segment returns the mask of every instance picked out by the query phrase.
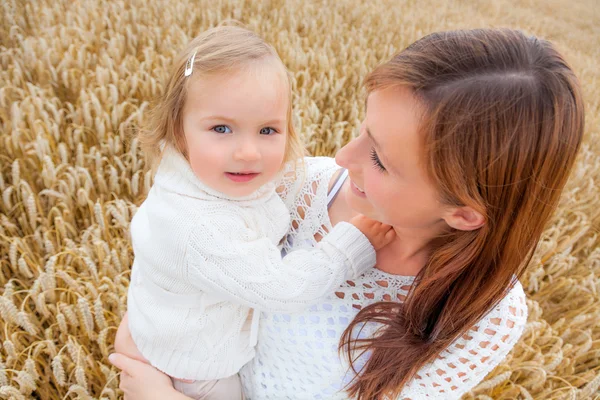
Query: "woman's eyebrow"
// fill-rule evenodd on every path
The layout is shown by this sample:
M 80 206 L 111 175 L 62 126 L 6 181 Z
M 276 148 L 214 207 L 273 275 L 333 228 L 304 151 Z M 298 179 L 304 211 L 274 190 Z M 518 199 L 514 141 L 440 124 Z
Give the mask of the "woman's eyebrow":
M 391 171 L 397 174 L 399 174 L 399 173 L 395 166 L 390 163 L 388 158 L 387 158 L 382 146 L 378 143 L 372 134 L 368 127 L 366 127 L 366 131 L 369 138 L 372 142 L 374 147 L 377 151 L 378 156 L 388 171 Z
M 381 147 L 377 141 L 375 139 L 368 127 L 366 127 L 366 131 L 368 136 L 373 143 L 375 147 L 381 149 Z

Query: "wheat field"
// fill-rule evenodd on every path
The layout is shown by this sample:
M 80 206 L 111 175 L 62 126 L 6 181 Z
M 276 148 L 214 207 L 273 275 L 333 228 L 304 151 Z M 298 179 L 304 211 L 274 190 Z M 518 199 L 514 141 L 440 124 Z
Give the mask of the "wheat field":
M 522 282 L 527 292 L 530 317 L 523 337 L 506 360 L 465 398 L 473 399 L 600 399 L 600 152 L 600 13 L 595 0 L 503 0 L 489 1 L 409 0 L 385 1 L 336 0 L 324 1 L 292 0 L 110 1 L 96 0 L 2 0 L 0 26 L 0 399 L 120 399 L 117 371 L 107 362 L 118 323 L 125 310 L 132 254 L 128 231 L 130 220 L 152 183 L 132 134 L 143 121 L 150 103 L 158 94 L 174 54 L 199 32 L 224 20 L 237 19 L 272 42 L 294 76 L 295 123 L 313 155 L 331 155 L 354 135 L 363 115 L 361 79 L 373 67 L 423 35 L 438 30 L 477 27 L 513 27 L 552 40 L 575 69 L 583 84 L 587 110 L 585 143 L 561 203 Z

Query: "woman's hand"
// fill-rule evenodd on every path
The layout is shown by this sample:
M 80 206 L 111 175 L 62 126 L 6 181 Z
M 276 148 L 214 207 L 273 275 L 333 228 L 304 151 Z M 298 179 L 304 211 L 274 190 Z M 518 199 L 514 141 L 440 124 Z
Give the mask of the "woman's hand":
M 145 363 L 150 364 L 146 358 L 140 352 L 134 342 L 129 329 L 128 318 L 128 313 L 126 312 L 119 326 L 116 334 L 115 343 L 114 347 L 116 352 L 124 355 L 129 358 L 136 360 L 141 361 Z M 183 382 L 189 383 L 194 381 L 192 380 L 180 379 L 174 378 Z
M 191 399 L 173 389 L 171 378 L 150 365 L 145 363 L 128 357 L 119 353 L 114 353 L 109 356 L 109 362 L 121 370 L 120 383 L 119 387 L 124 393 L 124 400 L 163 400 L 165 399 L 176 400 Z
M 148 363 L 148 362 L 139 351 L 133 340 L 129 329 L 128 318 L 128 313 L 125 314 L 118 328 L 115 339 L 115 351 L 135 360 L 142 361 Z

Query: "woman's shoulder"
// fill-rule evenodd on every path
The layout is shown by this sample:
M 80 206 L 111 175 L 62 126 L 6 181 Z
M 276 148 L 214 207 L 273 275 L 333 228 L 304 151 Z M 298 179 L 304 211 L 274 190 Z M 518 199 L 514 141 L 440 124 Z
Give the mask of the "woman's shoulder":
M 518 341 L 524 331 L 527 319 L 527 310 L 525 293 L 519 281 L 515 279 L 512 286 L 501 301 L 496 305 L 468 331 L 456 340 L 435 359 L 430 363 L 421 368 L 410 382 L 404 388 L 401 397 L 414 399 L 421 398 L 432 398 L 457 399 L 474 387 L 504 359 Z
M 483 335 L 486 335 L 494 344 L 491 350 L 503 349 L 505 353 L 509 352 L 522 335 L 526 325 L 528 316 L 528 310 L 526 300 L 526 295 L 520 281 L 515 277 L 512 287 L 508 291 L 504 298 L 490 310 L 490 312 L 481 319 L 478 325 Z M 503 354 L 502 359 L 504 358 L 505 354 Z
M 489 312 L 481 318 L 477 324 L 461 338 L 456 342 L 467 341 L 471 342 L 468 347 L 475 347 L 480 354 L 484 354 L 492 359 L 496 358 L 503 359 L 522 335 L 527 322 L 528 312 L 526 301 L 526 295 L 520 282 L 515 278 L 512 286 L 507 292 L 503 299 L 491 308 Z
M 331 157 L 305 157 L 301 159 L 289 161 L 285 164 L 278 180 L 278 192 L 281 196 L 295 188 L 301 188 L 304 184 L 319 180 L 323 174 L 333 173 L 340 168 L 335 162 L 335 159 Z
M 326 207 L 328 189 L 331 178 L 340 167 L 336 164 L 334 159 L 330 157 L 306 157 L 302 159 L 286 163 L 277 184 L 277 192 L 293 215 L 300 220 L 304 219 L 305 213 L 312 207 L 317 207 L 320 214 L 322 207 Z
M 512 287 L 507 292 L 505 296 L 490 312 L 490 314 L 497 315 L 508 315 L 510 320 L 519 325 L 524 325 L 527 319 L 527 313 L 526 296 L 522 284 L 515 276 Z
M 333 167 L 339 168 L 336 163 L 334 157 L 324 156 L 306 156 L 299 159 L 286 162 L 284 166 L 284 172 L 292 171 L 298 169 L 309 169 Z

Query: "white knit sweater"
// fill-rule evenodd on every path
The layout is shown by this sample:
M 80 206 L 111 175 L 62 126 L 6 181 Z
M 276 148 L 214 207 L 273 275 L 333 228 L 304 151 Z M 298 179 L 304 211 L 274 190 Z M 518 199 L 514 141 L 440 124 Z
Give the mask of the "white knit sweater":
M 288 312 L 304 308 L 332 292 L 345 280 L 359 276 L 375 263 L 375 252 L 368 239 L 350 223 L 339 224 L 317 247 L 292 252 L 282 260 L 279 244 L 291 226 L 288 209 L 275 191 L 276 182 L 265 185 L 249 196 L 242 198 L 230 198 L 204 185 L 194 174 L 186 160 L 172 148 L 167 147 L 148 196 L 132 220 L 131 233 L 135 257 L 128 297 L 129 326 L 133 339 L 141 353 L 156 367 L 174 377 L 199 380 L 219 379 L 233 375 L 254 356 L 259 316 L 253 309 L 277 312 Z
M 374 268 L 369 270 L 361 276 L 345 282 L 319 303 L 299 312 L 262 312 L 255 358 L 242 369 L 241 374 L 246 397 L 250 400 L 321 399 L 341 400 L 349 398 L 342 388 L 352 377 L 346 364 L 340 360 L 337 348 L 341 334 L 361 308 L 379 301 L 402 301 L 413 281 L 412 277 L 388 274 Z M 490 310 L 466 335 L 458 339 L 432 362 L 424 366 L 404 388 L 399 398 L 415 400 L 430 399 L 447 400 L 458 399 L 476 385 L 497 365 L 503 360 L 522 334 L 527 318 L 527 309 L 523 289 L 518 280 L 501 302 Z M 337 167 L 331 158 L 312 158 L 306 160 L 307 174 L 305 181 L 295 180 L 289 175 L 283 182 L 283 199 L 290 209 L 293 225 L 283 250 L 290 251 L 296 248 L 316 245 L 315 236 L 322 237 L 332 228 L 327 211 L 327 186 Z

